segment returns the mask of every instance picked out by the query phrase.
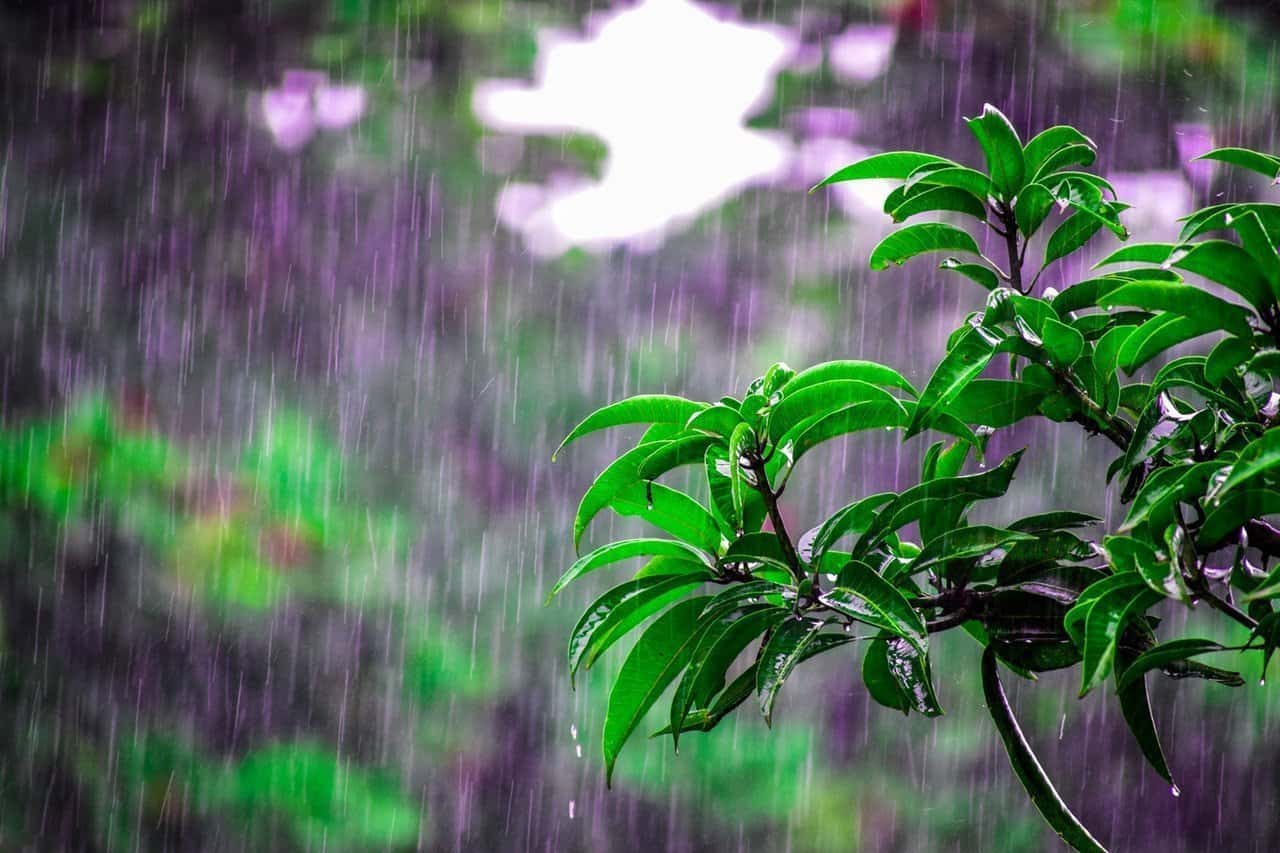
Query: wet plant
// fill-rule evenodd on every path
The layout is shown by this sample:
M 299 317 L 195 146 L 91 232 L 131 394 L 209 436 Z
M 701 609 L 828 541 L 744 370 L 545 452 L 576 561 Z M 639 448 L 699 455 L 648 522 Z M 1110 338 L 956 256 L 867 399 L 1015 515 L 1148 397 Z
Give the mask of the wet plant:
M 895 223 L 940 211 L 971 226 L 935 221 L 907 224 L 874 247 L 868 262 L 877 271 L 932 252 L 946 254 L 940 268 L 981 286 L 987 299 L 950 337 L 944 357 L 919 391 L 891 366 L 853 359 L 819 364 L 798 372 L 777 363 L 738 396 L 707 403 L 668 395 L 634 396 L 595 411 L 572 430 L 560 447 L 594 431 L 626 425 L 649 425 L 639 441 L 604 469 L 583 495 L 574 520 L 574 545 L 604 509 L 644 520 L 671 537 L 614 541 L 579 557 L 554 586 L 552 596 L 581 576 L 639 557 L 641 569 L 590 604 L 569 638 L 570 677 L 642 626 L 611 687 L 602 735 L 607 778 L 623 746 L 658 700 L 670 690 L 669 737 L 710 730 L 753 696 L 767 722 L 782 685 L 803 661 L 862 641 L 861 680 L 876 702 L 904 713 L 942 714 L 929 667 L 936 636 L 958 628 L 983 646 L 980 677 L 989 711 L 1016 774 L 1048 824 L 1074 850 L 1104 850 L 1061 799 L 1018 725 L 1002 683 L 1002 669 L 1034 681 L 1036 673 L 1078 666 L 1082 696 L 1110 681 L 1127 724 L 1151 768 L 1178 793 L 1154 720 L 1145 677 L 1156 674 L 1241 686 L 1240 674 L 1199 660 L 1208 655 L 1254 658 L 1261 676 L 1280 639 L 1280 531 L 1266 519 L 1280 513 L 1280 254 L 1280 204 L 1218 203 L 1186 216 L 1177 244 L 1127 244 L 1095 265 L 1096 275 L 1058 290 L 1039 286 L 1042 274 L 1103 232 L 1128 240 L 1111 183 L 1090 172 L 1097 146 L 1075 127 L 1051 126 L 1024 143 L 1006 117 L 990 106 L 967 124 L 985 155 L 985 171 L 919 151 L 883 152 L 843 168 L 817 186 L 864 179 L 897 180 L 883 207 Z M 1128 509 L 1122 522 L 1105 536 L 1087 535 L 1101 519 L 1071 511 L 1047 512 L 997 525 L 969 523 L 973 505 L 1006 496 L 1023 451 L 966 474 L 994 433 L 1033 416 L 1073 425 L 1103 439 L 1116 455 L 1106 478 Z M 859 496 L 799 537 L 788 529 L 778 503 L 800 458 L 822 443 L 851 433 L 887 430 L 942 436 L 925 451 L 918 481 L 900 490 Z M 1170 600 L 1177 606 L 1210 608 L 1241 632 L 1235 646 L 1195 637 L 1162 637 L 1154 609 Z M 1241 148 L 1218 148 L 1203 157 L 1280 181 L 1280 158 Z M 700 498 L 657 481 L 685 466 L 696 467 Z

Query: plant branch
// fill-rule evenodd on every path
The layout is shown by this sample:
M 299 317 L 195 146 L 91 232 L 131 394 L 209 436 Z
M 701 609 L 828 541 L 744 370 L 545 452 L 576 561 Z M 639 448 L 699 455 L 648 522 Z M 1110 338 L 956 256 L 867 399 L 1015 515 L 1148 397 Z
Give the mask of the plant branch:
M 1012 288 L 1020 293 L 1024 293 L 1022 281 L 1022 257 L 1018 247 L 1018 227 L 1014 210 L 1004 203 L 998 203 L 995 210 L 1000 219 L 1003 226 L 1003 230 L 1009 262 L 1009 274 L 1008 279 Z
M 778 505 L 777 495 L 770 486 L 764 462 L 757 452 L 744 455 L 748 463 L 748 467 L 754 476 L 755 487 L 762 496 L 769 519 L 778 538 L 783 555 L 797 584 L 802 583 L 806 578 L 805 570 L 787 530 Z M 815 580 L 814 594 L 816 597 L 817 589 Z
M 1244 627 L 1254 630 L 1258 627 L 1258 622 L 1237 608 L 1229 602 L 1221 598 L 1210 591 L 1206 587 L 1197 592 L 1197 597 L 1205 602 L 1211 607 L 1221 612 Z

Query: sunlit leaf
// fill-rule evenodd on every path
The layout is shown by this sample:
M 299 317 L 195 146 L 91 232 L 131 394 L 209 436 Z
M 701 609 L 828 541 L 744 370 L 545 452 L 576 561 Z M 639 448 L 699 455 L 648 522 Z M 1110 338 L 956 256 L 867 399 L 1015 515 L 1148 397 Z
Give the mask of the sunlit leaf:
M 673 745 L 678 747 L 678 736 L 692 707 L 708 709 L 713 700 L 724 688 L 728 669 L 747 646 L 767 630 L 771 629 L 790 615 L 787 610 L 775 607 L 763 607 L 741 615 L 732 612 L 721 616 L 710 626 L 706 627 L 693 654 L 689 665 L 676 688 L 671 707 L 670 730 L 673 735 Z
M 605 651 L 647 618 L 711 578 L 711 572 L 706 570 L 699 574 L 661 575 L 650 576 L 622 584 L 604 593 L 586 609 L 569 637 L 568 658 L 571 682 L 580 667 L 588 667 Z
M 698 631 L 700 614 L 707 601 L 706 597 L 685 600 L 672 607 L 650 625 L 640 637 L 624 662 L 610 692 L 604 725 L 603 748 L 606 766 L 606 784 L 611 785 L 612 772 L 620 750 L 653 704 L 685 667 L 700 636 Z
M 547 597 L 548 602 L 567 585 L 585 574 L 635 556 L 667 556 L 691 559 L 705 563 L 709 558 L 705 553 L 683 542 L 661 539 L 642 539 L 620 540 L 600 547 L 575 561 L 553 586 Z
M 810 190 L 812 192 L 826 185 L 843 182 L 867 179 L 891 179 L 904 180 L 918 167 L 932 163 L 947 163 L 946 159 L 933 155 L 908 151 L 895 151 L 873 155 L 836 171 Z
M 952 401 L 967 384 L 980 375 L 994 354 L 995 346 L 991 338 L 973 327 L 968 327 L 947 352 L 935 370 L 922 394 L 907 430 L 907 437 L 911 437 L 930 425 L 937 412 Z
M 1212 150 L 1195 158 L 1199 160 L 1212 160 L 1244 168 L 1253 171 L 1266 177 L 1274 183 L 1280 178 L 1280 158 L 1249 149 L 1236 147 L 1225 147 Z
M 707 407 L 707 404 L 669 395 L 642 395 L 629 398 L 606 406 L 592 413 L 574 428 L 556 449 L 552 456 L 553 460 L 564 447 L 581 436 L 600 430 L 617 426 L 642 423 L 660 423 L 685 424 L 693 414 Z
M 1094 149 L 1097 144 L 1074 127 L 1063 125 L 1056 125 L 1043 130 L 1030 139 L 1024 147 L 1024 161 L 1027 174 L 1034 175 L 1038 173 L 1049 156 L 1065 147 L 1081 145 Z
M 907 226 L 885 237 L 873 250 L 869 258 L 869 267 L 874 270 L 883 270 L 891 264 L 901 265 L 907 260 L 920 254 L 937 251 L 967 252 L 976 255 L 980 253 L 977 244 L 969 233 L 947 223 L 922 223 Z
M 1025 165 L 1021 140 L 1009 121 L 1000 111 L 990 104 L 986 104 L 980 117 L 965 120 L 983 149 L 988 166 L 988 173 L 996 190 L 1006 199 L 1012 199 L 1022 187 L 1024 181 Z
M 917 396 L 916 389 L 897 370 L 875 362 L 859 360 L 836 360 L 817 364 L 798 373 L 779 390 L 784 397 L 795 394 L 802 390 L 821 383 L 850 380 L 861 381 L 884 387 L 901 389 L 913 396 Z
M 720 549 L 722 536 L 715 520 L 703 506 L 687 495 L 659 484 L 636 482 L 620 491 L 611 499 L 610 506 L 621 515 L 638 517 L 699 548 L 714 553 Z

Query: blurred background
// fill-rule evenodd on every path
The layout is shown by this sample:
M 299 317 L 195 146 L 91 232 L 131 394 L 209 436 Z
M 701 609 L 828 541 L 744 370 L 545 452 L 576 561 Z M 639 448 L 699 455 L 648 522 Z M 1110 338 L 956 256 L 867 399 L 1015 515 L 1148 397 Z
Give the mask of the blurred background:
M 1212 199 L 1276 193 L 1186 160 L 1214 145 L 1244 144 L 1276 152 L 1279 4 L 1225 0 L 911 0 L 585 3 L 526 0 L 2 0 L 0 41 L 0 848 L 7 850 L 1033 851 L 1058 849 L 1008 768 L 982 707 L 975 645 L 957 632 L 939 643 L 934 672 L 946 717 L 907 719 L 870 702 L 853 651 L 819 658 L 786 687 L 772 732 L 747 708 L 712 734 L 631 743 L 607 793 L 599 747 L 604 701 L 621 649 L 569 689 L 563 645 L 583 606 L 618 578 L 593 578 L 544 607 L 548 587 L 572 559 L 571 519 L 579 494 L 632 433 L 593 435 L 551 465 L 553 446 L 590 409 L 631 392 L 666 392 L 716 400 L 782 359 L 796 368 L 840 356 L 883 360 L 922 384 L 951 327 L 982 303 L 982 291 L 920 263 L 872 275 L 864 258 L 888 227 L 874 182 L 805 194 L 827 172 L 874 151 L 915 147 L 974 162 L 981 154 L 960 121 L 992 101 L 1026 132 L 1069 121 L 1096 139 L 1136 240 L 1171 239 L 1179 216 Z M 1280 846 L 1280 748 L 1272 686 L 1154 683 L 1154 704 L 1181 796 L 1146 768 L 1106 690 L 1077 702 L 1075 672 L 1012 686 L 1015 705 L 1063 796 L 1116 851 L 1270 851 Z M 1052 508 L 1115 513 L 1099 483 L 1112 454 L 1100 439 L 1037 421 L 996 438 L 989 458 L 1031 447 L 1000 519 Z M 799 531 L 858 495 L 913 482 L 926 443 L 873 435 L 813 452 L 788 491 L 784 512 Z M 629 525 L 601 517 L 584 545 L 623 535 Z M 1079 260 L 1045 275 L 1053 287 L 1085 272 Z

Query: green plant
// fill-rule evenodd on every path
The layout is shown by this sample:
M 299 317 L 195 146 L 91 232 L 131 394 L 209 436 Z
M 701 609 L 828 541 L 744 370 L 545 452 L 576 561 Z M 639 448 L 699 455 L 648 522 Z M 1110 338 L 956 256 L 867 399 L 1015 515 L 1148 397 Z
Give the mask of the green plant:
M 1082 696 L 1112 677 L 1124 718 L 1154 771 L 1174 785 L 1149 706 L 1145 675 L 1154 670 L 1240 686 L 1240 675 L 1192 659 L 1227 651 L 1260 653 L 1262 671 L 1280 640 L 1280 568 L 1266 571 L 1280 551 L 1280 533 L 1264 517 L 1280 512 L 1280 397 L 1274 389 L 1280 363 L 1280 204 L 1214 204 L 1187 217 L 1178 243 L 1127 245 L 1096 266 L 1108 270 L 1057 292 L 1037 289 L 1041 273 L 1105 230 L 1124 240 L 1123 205 L 1106 179 L 1085 171 L 1095 161 L 1095 143 L 1073 127 L 1050 127 L 1024 144 L 1008 120 L 990 105 L 968 124 L 986 156 L 985 172 L 924 152 L 886 152 L 847 166 L 818 185 L 862 179 L 896 179 L 884 209 L 897 222 L 940 210 L 972 219 L 1004 253 L 1003 265 L 985 255 L 973 233 L 945 221 L 909 224 L 885 238 L 870 254 L 876 270 L 931 252 L 955 253 L 940 265 L 987 290 L 986 304 L 950 336 L 946 353 L 921 392 L 891 367 L 864 361 L 832 361 L 797 372 L 777 363 L 737 397 L 710 403 L 663 395 L 635 396 L 597 410 L 573 429 L 560 447 L 598 429 L 649 424 L 639 442 L 604 469 L 584 494 L 574 520 L 574 545 L 605 508 L 646 521 L 674 537 L 630 539 L 604 545 L 577 559 L 550 593 L 585 575 L 639 556 L 645 562 L 631 580 L 606 592 L 586 609 L 569 640 L 571 678 L 635 628 L 646 626 L 617 673 L 604 721 L 603 747 L 608 777 L 623 745 L 658 699 L 674 684 L 665 736 L 709 730 L 754 694 L 767 721 L 780 687 L 800 662 L 863 639 L 862 679 L 875 701 L 906 713 L 941 714 L 929 670 L 934 635 L 959 627 L 985 646 L 980 673 L 989 710 L 1018 777 L 1050 826 L 1076 850 L 1103 850 L 1058 796 L 1013 717 L 997 664 L 1032 680 L 1038 672 L 1080 665 Z M 971 454 L 980 458 L 990 433 L 1034 416 L 1079 426 L 1112 442 L 1119 454 L 1109 471 L 1129 509 L 1122 524 L 1098 543 L 1080 533 L 1100 519 L 1065 510 L 1016 519 L 1000 526 L 967 522 L 973 504 L 1005 495 L 1023 452 L 974 473 L 962 473 Z M 801 457 L 822 442 L 851 433 L 888 428 L 909 438 L 928 430 L 948 437 L 927 448 L 918 484 L 858 498 L 797 539 L 788 530 L 777 503 Z M 1152 609 L 1169 598 L 1188 607 L 1201 602 L 1249 631 L 1234 647 L 1192 637 L 1158 641 Z M 1278 178 L 1280 157 L 1226 147 L 1204 157 Z M 685 466 L 697 466 L 706 501 L 655 481 Z M 1028 247 L 1053 218 L 1040 265 L 1028 264 Z M 1173 352 L 1194 339 L 1204 354 Z

